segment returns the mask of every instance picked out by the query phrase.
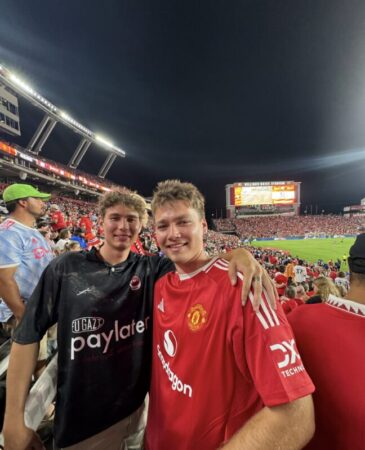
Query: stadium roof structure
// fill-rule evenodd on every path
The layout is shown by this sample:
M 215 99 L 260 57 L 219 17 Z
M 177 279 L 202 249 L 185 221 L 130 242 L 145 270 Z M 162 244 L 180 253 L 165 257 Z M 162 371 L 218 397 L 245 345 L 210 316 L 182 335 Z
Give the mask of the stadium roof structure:
M 14 73 L 0 63 L 0 82 L 21 96 L 30 101 L 33 105 L 42 110 L 45 114 L 42 120 L 27 146 L 27 150 L 35 154 L 39 154 L 57 123 L 61 123 L 82 137 L 68 164 L 69 167 L 76 169 L 85 155 L 91 144 L 95 144 L 105 149 L 110 153 L 104 162 L 98 173 L 98 177 L 104 178 L 114 162 L 117 156 L 126 157 L 125 151 L 119 148 L 106 138 L 95 133 L 71 117 L 70 115 L 53 104 L 37 92 Z
M 91 175 L 44 158 L 34 154 L 16 144 L 10 145 L 0 140 L 0 165 L 1 175 L 11 179 L 18 177 L 23 181 L 29 178 L 37 182 L 42 181 L 64 189 L 72 190 L 77 194 L 81 192 L 88 195 L 97 196 L 105 192 L 111 191 L 113 184 L 102 181 Z

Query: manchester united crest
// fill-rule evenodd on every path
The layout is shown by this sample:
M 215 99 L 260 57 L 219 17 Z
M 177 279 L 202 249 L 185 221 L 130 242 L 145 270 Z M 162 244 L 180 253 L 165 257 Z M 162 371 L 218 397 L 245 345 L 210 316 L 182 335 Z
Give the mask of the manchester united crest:
M 207 312 L 201 304 L 196 304 L 190 308 L 188 313 L 187 315 L 187 319 L 189 328 L 193 331 L 197 331 L 201 329 L 206 324 L 207 320 Z

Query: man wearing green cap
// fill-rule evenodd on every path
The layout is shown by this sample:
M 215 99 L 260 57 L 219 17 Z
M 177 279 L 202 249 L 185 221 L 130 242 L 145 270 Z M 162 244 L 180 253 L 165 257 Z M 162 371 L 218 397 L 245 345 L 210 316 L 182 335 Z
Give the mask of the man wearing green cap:
M 44 201 L 49 199 L 51 195 L 40 192 L 31 185 L 23 184 L 12 184 L 3 191 L 3 199 L 10 214 L 8 218 L 0 225 L 0 295 L 1 299 L 0 308 L 0 322 L 6 323 L 18 321 L 22 318 L 25 309 L 25 305 L 38 281 L 44 269 L 53 258 L 52 250 L 46 240 L 34 227 L 37 218 L 41 217 L 45 211 Z

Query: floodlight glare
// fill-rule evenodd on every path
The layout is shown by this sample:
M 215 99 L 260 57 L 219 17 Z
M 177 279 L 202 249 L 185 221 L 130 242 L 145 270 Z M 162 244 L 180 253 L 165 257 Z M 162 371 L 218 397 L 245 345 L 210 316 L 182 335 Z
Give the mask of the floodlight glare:
M 73 119 L 72 119 L 70 115 L 65 112 L 60 110 L 59 113 L 60 115 L 64 120 L 72 122 Z
M 114 159 L 110 162 L 112 163 L 117 155 L 124 157 L 126 156 L 126 152 L 117 147 L 107 138 L 101 135 L 96 134 L 86 127 L 72 118 L 69 114 L 63 111 L 58 108 L 37 92 L 29 85 L 14 73 L 10 71 L 0 64 L 0 77 L 11 83 L 10 87 L 11 87 L 17 91 L 25 93 L 33 97 L 38 107 L 40 107 L 48 113 L 52 113 L 56 115 L 56 121 L 61 119 L 66 125 L 76 129 L 86 135 L 90 146 L 90 141 L 97 142 L 103 147 L 111 151 L 115 154 Z
M 57 109 L 55 106 L 39 94 L 29 85 L 13 73 L 10 73 L 9 77 L 11 81 L 23 90 L 38 100 L 50 109 L 55 112 Z
M 36 94 L 34 90 L 26 83 L 15 75 L 14 74 L 10 74 L 10 77 L 11 81 L 12 81 L 24 90 L 29 93 L 33 95 L 35 95 Z
M 110 148 L 114 148 L 114 144 L 113 143 L 102 136 L 99 135 L 95 135 L 95 139 L 102 144 Z

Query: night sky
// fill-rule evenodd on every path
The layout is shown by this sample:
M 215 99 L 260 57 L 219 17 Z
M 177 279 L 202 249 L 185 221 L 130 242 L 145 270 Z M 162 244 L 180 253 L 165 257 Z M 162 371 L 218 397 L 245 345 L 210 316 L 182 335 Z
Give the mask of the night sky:
M 209 215 L 225 206 L 225 185 L 237 181 L 267 181 L 290 180 L 302 181 L 302 204 L 338 212 L 346 205 L 359 203 L 365 192 L 365 1 L 311 0 L 190 1 L 88 0 L 1 0 L 0 5 L 0 63 L 15 71 L 45 97 L 93 131 L 103 133 L 127 153 L 127 157 L 116 161 L 108 174 L 109 179 L 135 189 L 148 197 L 159 179 L 178 178 L 195 183 L 207 197 Z M 58 123 L 42 154 L 46 157 L 67 163 L 80 139 Z M 22 137 L 13 141 L 26 145 L 43 115 L 20 99 Z M 92 145 L 79 168 L 95 174 L 106 157 L 106 151 Z

